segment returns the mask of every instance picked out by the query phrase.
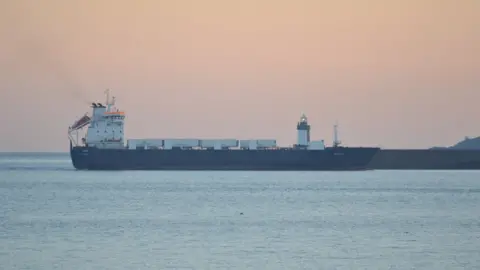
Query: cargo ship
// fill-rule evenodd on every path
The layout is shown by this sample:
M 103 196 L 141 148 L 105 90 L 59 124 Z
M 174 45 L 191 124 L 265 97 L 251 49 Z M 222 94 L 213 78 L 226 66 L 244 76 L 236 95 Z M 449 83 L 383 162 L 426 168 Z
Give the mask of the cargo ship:
M 128 139 L 126 145 L 124 141 L 124 129 L 125 113 L 115 108 L 115 97 L 110 98 L 107 90 L 105 104 L 99 103 L 91 103 L 92 115 L 86 114 L 69 127 L 68 132 L 70 143 L 70 155 L 74 167 L 79 170 L 241 170 L 300 171 L 359 170 L 369 170 L 368 165 L 380 148 L 376 147 L 349 147 L 341 146 L 337 138 L 337 126 L 334 127 L 334 143 L 329 147 L 325 146 L 324 140 L 310 141 L 310 127 L 307 117 L 303 114 L 297 124 L 297 143 L 290 147 L 278 147 L 275 139 L 248 139 L 240 140 L 227 138 L 221 139 L 170 138 L 160 139 Z

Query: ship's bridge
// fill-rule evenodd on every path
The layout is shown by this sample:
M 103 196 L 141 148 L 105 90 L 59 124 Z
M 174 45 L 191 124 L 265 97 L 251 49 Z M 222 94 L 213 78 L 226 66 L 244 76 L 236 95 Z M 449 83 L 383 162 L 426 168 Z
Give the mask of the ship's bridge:
M 119 121 L 123 121 L 125 118 L 125 112 L 116 110 L 118 111 L 116 111 L 104 112 L 103 117 L 106 120 L 115 122 Z
M 117 110 L 115 111 L 109 111 L 104 113 L 105 116 L 124 116 L 125 114 L 125 112 Z

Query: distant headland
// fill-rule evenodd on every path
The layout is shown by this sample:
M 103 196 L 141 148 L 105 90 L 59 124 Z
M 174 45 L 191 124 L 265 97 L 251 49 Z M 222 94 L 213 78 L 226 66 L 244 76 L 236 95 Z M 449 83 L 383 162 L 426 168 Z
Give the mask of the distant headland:
M 465 137 L 464 140 L 461 141 L 452 146 L 446 147 L 433 147 L 430 149 L 451 149 L 455 150 L 459 149 L 466 150 L 480 150 L 480 137 L 473 138 Z

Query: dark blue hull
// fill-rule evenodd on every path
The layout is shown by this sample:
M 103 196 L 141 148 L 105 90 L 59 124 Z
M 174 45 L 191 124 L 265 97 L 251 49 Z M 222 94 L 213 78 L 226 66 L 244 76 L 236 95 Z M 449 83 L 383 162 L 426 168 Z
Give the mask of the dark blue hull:
M 182 150 L 178 149 L 168 150 L 139 150 L 117 149 L 101 149 L 89 147 L 71 147 L 71 157 L 74 168 L 81 170 L 246 170 L 259 171 L 263 170 L 276 171 L 310 171 L 333 170 L 367 170 L 370 162 L 380 148 L 341 147 L 322 150 L 296 150 L 292 149 L 282 150 Z
M 369 166 L 374 169 L 387 170 L 480 170 L 480 150 L 470 149 L 381 149 L 372 160 Z

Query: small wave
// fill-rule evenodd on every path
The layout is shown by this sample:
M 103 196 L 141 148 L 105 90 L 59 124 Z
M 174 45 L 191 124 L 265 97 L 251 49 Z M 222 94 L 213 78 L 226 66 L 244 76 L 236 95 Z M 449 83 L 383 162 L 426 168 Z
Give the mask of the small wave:
M 0 166 L 3 164 L 21 163 L 23 164 L 27 163 L 29 164 L 36 163 L 34 164 L 44 163 L 48 164 L 55 163 L 68 163 L 72 162 L 68 159 L 0 159 Z
M 73 166 L 71 167 L 34 167 L 14 166 L 9 166 L 3 167 L 5 166 L 0 166 L 0 171 L 72 171 L 76 170 Z
M 63 154 L 51 153 L 42 153 L 38 154 L 32 153 L 0 153 L 0 171 L 68 171 L 75 170 L 72 165 L 68 155 Z

